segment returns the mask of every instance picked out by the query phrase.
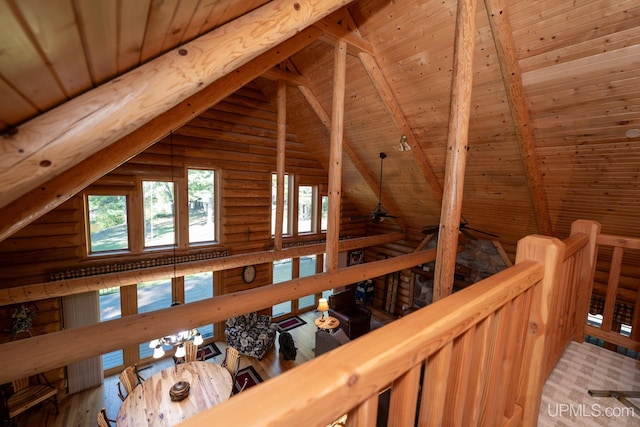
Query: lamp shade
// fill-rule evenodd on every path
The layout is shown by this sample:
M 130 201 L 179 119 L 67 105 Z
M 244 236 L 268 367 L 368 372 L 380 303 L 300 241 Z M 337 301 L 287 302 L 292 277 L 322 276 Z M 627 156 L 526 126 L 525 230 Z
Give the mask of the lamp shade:
M 186 351 L 183 344 L 180 344 L 177 348 L 175 353 L 175 357 L 178 358 L 180 358 L 185 357 L 186 353 Z
M 321 312 L 324 312 L 329 310 L 328 302 L 326 298 L 320 298 L 319 301 L 318 305 L 317 310 Z
M 156 347 L 159 343 L 159 339 L 152 339 L 149 344 L 149 348 L 155 349 Z
M 196 332 L 193 340 L 194 344 L 198 346 L 203 344 L 203 338 L 199 331 L 198 332 L 196 328 Z
M 153 354 L 153 358 L 157 358 L 155 359 L 161 358 L 164 354 L 165 352 L 161 344 L 158 344 L 155 348 Z

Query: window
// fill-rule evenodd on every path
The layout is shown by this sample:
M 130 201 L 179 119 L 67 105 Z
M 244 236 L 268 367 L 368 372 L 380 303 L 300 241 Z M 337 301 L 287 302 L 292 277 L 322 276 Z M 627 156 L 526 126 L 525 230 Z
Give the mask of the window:
M 116 319 L 121 317 L 121 301 L 120 288 L 118 287 L 99 290 L 99 298 L 100 322 Z M 103 370 L 114 368 L 124 364 L 123 353 L 121 349 L 102 355 L 103 366 Z
M 204 272 L 206 273 L 201 273 L 184 276 L 184 297 L 185 303 L 188 303 L 210 298 L 214 297 L 213 272 Z M 208 324 L 203 326 L 199 326 L 198 329 L 204 340 L 214 337 L 214 333 L 213 324 Z
M 175 220 L 174 185 L 172 182 L 160 181 L 143 181 L 142 186 L 144 221 L 144 237 L 145 247 L 159 246 L 164 245 L 175 245 Z
M 170 307 L 172 302 L 172 288 L 170 279 L 163 279 L 159 280 L 140 283 L 137 286 L 138 313 L 145 313 L 161 309 Z M 153 353 L 153 349 L 149 348 L 149 341 L 139 344 L 139 352 L 140 358 L 151 357 Z
M 300 277 L 304 277 L 311 276 L 316 274 L 316 255 L 300 257 Z M 298 303 L 298 309 L 302 309 L 310 307 L 316 305 L 315 294 L 312 294 L 299 298 Z
M 283 235 L 291 235 L 289 216 L 290 185 L 289 174 L 284 174 L 284 206 L 282 230 Z M 271 234 L 275 236 L 276 214 L 277 180 L 277 174 L 272 173 L 272 201 L 271 224 Z
M 292 267 L 293 263 L 291 258 L 274 261 L 273 264 L 273 283 L 278 283 L 290 280 L 292 279 L 293 270 Z M 272 306 L 272 317 L 281 316 L 292 312 L 292 305 L 291 301 L 288 301 Z
M 316 216 L 315 209 L 316 204 L 315 201 L 315 191 L 313 186 L 300 185 L 298 188 L 298 233 L 308 233 L 316 230 L 315 221 Z
M 189 230 L 189 243 L 212 242 L 216 240 L 215 229 L 215 174 L 213 170 L 206 170 L 188 169 L 188 176 Z
M 89 253 L 129 249 L 129 238 L 127 220 L 127 197 L 124 195 L 89 195 L 87 198 L 87 205 L 89 228 Z
M 328 218 L 328 200 L 329 200 L 328 196 L 322 196 L 321 201 L 321 231 L 326 232 L 327 228 Z

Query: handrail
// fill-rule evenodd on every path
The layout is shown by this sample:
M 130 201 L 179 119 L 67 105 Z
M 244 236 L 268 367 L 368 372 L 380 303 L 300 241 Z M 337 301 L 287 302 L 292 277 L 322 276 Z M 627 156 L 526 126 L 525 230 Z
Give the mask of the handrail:
M 523 251 L 516 265 L 304 364 L 247 390 L 224 403 L 185 421 L 182 426 L 234 425 L 242 413 L 243 423 L 254 426 L 324 426 L 348 412 L 348 426 L 375 425 L 379 392 L 391 387 L 389 425 L 437 424 L 454 420 L 464 425 L 494 425 L 512 423 L 535 426 L 540 403 L 549 301 L 563 252 L 563 244 L 555 239 L 533 237 L 522 240 Z
M 603 317 L 601 326 L 586 325 L 584 329 L 585 333 L 596 338 L 600 339 L 613 346 L 621 346 L 640 352 L 640 292 L 636 292 L 633 296 L 633 317 L 631 323 L 632 332 L 630 338 L 620 334 L 621 323 L 614 319 L 615 307 L 619 294 L 633 295 L 618 288 L 622 264 L 625 249 L 640 250 L 640 238 L 606 234 L 597 234 L 597 245 L 612 247 L 612 255 L 609 270 L 609 275 L 604 302 Z M 590 299 L 593 290 L 589 293 Z

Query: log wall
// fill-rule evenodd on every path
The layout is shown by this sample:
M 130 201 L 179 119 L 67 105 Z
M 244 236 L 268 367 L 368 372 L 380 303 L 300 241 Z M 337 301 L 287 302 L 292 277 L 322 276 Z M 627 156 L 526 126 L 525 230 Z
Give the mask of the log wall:
M 270 230 L 271 218 L 271 174 L 276 169 L 276 147 L 277 115 L 276 106 L 255 85 L 248 85 L 148 149 L 93 183 L 85 190 L 97 194 L 129 193 L 130 217 L 142 214 L 136 204 L 140 197 L 140 179 L 162 179 L 185 180 L 187 167 L 211 168 L 218 171 L 219 210 L 220 232 L 216 245 L 202 245 L 191 248 L 183 245 L 175 251 L 175 255 L 188 255 L 214 251 L 236 254 L 269 249 L 274 245 Z M 0 243 L 0 287 L 7 288 L 50 281 L 52 277 L 66 272 L 129 262 L 140 262 L 174 255 L 174 249 L 134 250 L 143 247 L 139 236 L 133 236 L 132 253 L 87 256 L 83 194 L 77 194 L 65 203 Z M 296 185 L 317 185 L 319 205 L 321 196 L 327 193 L 327 172 L 308 150 L 294 130 L 289 128 L 287 133 L 285 171 L 293 177 Z M 37 302 L 38 312 L 31 332 L 35 335 L 61 330 L 61 306 L 58 297 Z M 226 269 L 219 274 L 223 294 L 265 285 L 271 282 L 270 264 L 257 265 L 257 279 L 249 286 L 242 281 L 241 268 Z M 365 229 L 363 223 L 354 223 L 347 219 L 357 211 L 344 199 L 340 235 L 364 235 Z M 10 313 L 20 305 L 0 306 L 0 344 L 13 338 L 3 330 L 9 329 Z M 285 238 L 285 245 L 298 241 L 324 240 L 323 232 L 301 236 Z M 63 370 L 46 374 L 54 378 L 64 378 Z

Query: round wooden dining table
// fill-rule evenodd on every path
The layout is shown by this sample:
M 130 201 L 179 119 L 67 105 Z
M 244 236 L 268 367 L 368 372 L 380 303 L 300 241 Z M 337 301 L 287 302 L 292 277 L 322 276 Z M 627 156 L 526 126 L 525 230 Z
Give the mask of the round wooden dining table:
M 196 414 L 224 401 L 230 397 L 232 386 L 232 379 L 227 369 L 215 363 L 196 361 L 176 365 L 153 375 L 134 388 L 132 392 L 126 397 L 118 412 L 116 423 L 117 427 L 162 426 L 173 426 Z M 190 385 L 189 395 L 181 401 L 171 401 L 170 388 L 179 381 L 187 381 Z

